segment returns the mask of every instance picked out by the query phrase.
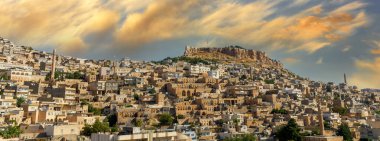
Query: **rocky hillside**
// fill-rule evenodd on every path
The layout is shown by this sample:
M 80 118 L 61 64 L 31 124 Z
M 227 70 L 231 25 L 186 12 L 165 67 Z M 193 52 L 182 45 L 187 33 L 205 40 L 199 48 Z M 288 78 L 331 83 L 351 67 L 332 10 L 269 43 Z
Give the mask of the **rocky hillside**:
M 184 56 L 188 57 L 201 58 L 213 60 L 218 60 L 222 62 L 229 63 L 242 63 L 255 66 L 258 67 L 282 67 L 282 65 L 279 61 L 275 60 L 272 59 L 267 56 L 265 52 L 252 50 L 250 49 L 245 49 L 241 47 L 237 46 L 229 46 L 231 47 L 215 48 L 208 48 L 186 47 L 184 54 Z

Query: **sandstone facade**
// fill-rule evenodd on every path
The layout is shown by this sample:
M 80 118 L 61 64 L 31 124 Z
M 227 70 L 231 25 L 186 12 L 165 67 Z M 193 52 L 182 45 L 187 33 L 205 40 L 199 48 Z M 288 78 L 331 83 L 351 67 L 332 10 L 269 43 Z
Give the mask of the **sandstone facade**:
M 267 67 L 282 67 L 282 65 L 279 61 L 275 60 L 272 59 L 267 56 L 265 52 L 248 49 L 246 49 L 235 47 L 212 48 L 203 48 L 191 47 L 187 46 L 184 53 L 184 56 L 189 57 L 198 57 L 208 59 L 213 59 L 238 63 L 252 63 L 256 65 L 256 66 Z

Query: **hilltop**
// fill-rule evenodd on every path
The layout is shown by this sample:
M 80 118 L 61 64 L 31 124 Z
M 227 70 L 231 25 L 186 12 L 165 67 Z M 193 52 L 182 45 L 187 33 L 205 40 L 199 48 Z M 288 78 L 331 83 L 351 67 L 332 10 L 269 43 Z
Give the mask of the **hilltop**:
M 271 67 L 282 68 L 283 65 L 278 61 L 273 59 L 269 58 L 265 52 L 248 49 L 238 46 L 220 47 L 222 48 L 216 47 L 205 47 L 201 48 L 195 47 L 188 47 L 187 46 L 183 55 L 184 57 L 195 58 L 200 58 L 210 60 L 216 60 L 222 63 L 239 63 L 246 64 L 258 67 Z

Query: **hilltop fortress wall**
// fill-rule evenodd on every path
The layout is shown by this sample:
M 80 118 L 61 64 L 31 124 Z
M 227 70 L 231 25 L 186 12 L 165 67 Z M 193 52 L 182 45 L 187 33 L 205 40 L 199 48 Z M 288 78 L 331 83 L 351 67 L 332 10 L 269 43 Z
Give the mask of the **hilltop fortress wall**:
M 207 54 L 211 54 L 211 56 L 215 56 L 212 59 L 219 59 L 223 60 L 223 58 L 219 58 L 217 57 L 215 58 L 216 54 L 221 54 L 230 56 L 238 61 L 239 60 L 244 60 L 249 62 L 253 62 L 265 66 L 269 66 L 282 67 L 282 65 L 279 61 L 269 58 L 266 53 L 262 51 L 258 51 L 249 49 L 245 49 L 236 47 L 229 47 L 217 48 L 211 47 L 203 48 L 193 47 L 187 46 L 184 53 L 184 56 L 191 57 L 195 57 L 208 58 L 208 56 L 201 56 Z

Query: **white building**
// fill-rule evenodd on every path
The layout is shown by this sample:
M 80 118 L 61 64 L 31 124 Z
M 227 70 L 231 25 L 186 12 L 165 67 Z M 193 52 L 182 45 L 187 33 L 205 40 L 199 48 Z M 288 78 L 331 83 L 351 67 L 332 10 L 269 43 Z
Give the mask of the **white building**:
M 108 67 L 101 67 L 99 70 L 99 75 L 103 76 L 106 75 L 111 75 L 111 69 Z
M 210 67 L 195 65 L 191 65 L 189 70 L 191 74 L 208 73 L 206 72 L 209 72 L 211 70 Z
M 62 136 L 73 135 L 79 136 L 80 134 L 80 130 L 79 125 L 73 124 L 75 125 L 46 125 L 45 128 L 46 135 L 52 137 Z
M 218 69 L 219 70 L 214 70 L 208 71 L 208 76 L 212 77 L 213 78 L 219 79 L 221 75 L 221 71 Z

